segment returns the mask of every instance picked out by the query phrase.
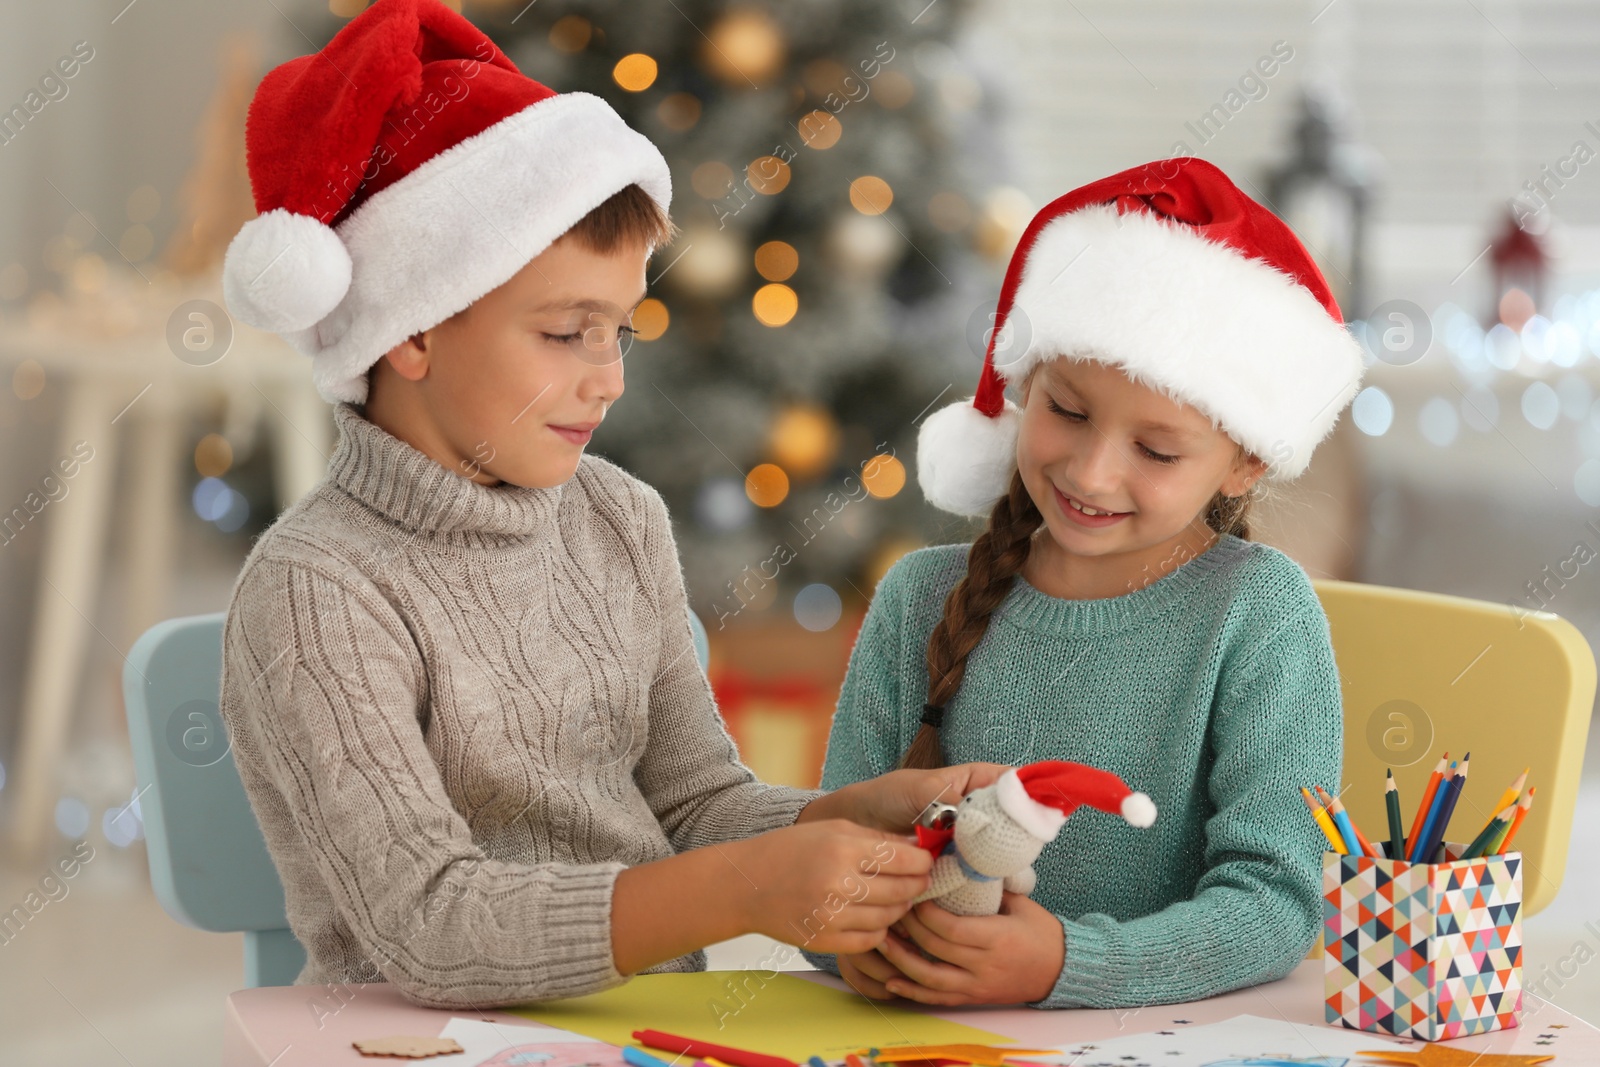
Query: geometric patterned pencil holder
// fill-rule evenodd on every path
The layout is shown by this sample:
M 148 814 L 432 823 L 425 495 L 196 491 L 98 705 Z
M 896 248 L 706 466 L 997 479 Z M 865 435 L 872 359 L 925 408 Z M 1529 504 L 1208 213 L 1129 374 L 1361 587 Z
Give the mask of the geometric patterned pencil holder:
M 1522 856 L 1518 851 L 1460 861 L 1463 844 L 1446 845 L 1447 862 L 1426 865 L 1325 851 L 1323 865 L 1323 924 L 1326 1020 L 1349 1028 L 1436 1041 L 1518 1026 L 1522 999 Z

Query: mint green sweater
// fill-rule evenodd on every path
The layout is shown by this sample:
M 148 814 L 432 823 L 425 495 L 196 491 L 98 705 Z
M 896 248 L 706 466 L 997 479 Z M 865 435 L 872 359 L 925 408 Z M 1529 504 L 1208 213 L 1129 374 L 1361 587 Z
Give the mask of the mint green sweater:
M 1342 752 L 1341 696 L 1326 618 L 1304 570 L 1277 549 L 1227 535 L 1210 549 L 1140 590 L 1105 599 L 1069 600 L 1048 596 L 1018 577 L 969 662 L 963 686 L 947 710 L 941 739 L 949 762 L 1073 760 L 1113 770 L 1157 804 L 1157 823 L 1144 831 L 1086 807 L 1075 813 L 1038 859 L 1035 900 L 1057 916 L 1065 933 L 1065 964 L 1051 994 L 1031 1006 L 1112 1008 L 1189 1001 L 1285 976 L 1305 957 L 1319 930 L 1322 839 L 1297 790 L 1304 783 L 1338 787 Z M 822 786 L 828 790 L 891 770 L 914 736 L 927 692 L 925 648 L 946 596 L 966 570 L 967 545 L 950 545 L 910 553 L 889 570 L 876 592 L 853 651 L 830 737 Z M 838 972 L 834 957 L 807 953 L 817 966 Z

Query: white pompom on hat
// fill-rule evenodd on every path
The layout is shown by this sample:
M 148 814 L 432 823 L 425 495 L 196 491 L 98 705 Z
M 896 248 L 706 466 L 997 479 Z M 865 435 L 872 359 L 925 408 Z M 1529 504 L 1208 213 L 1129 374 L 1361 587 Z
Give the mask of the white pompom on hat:
M 1003 397 L 1006 384 L 1021 382 L 1038 363 L 1060 356 L 1104 362 L 1121 368 L 1129 377 L 1195 408 L 1268 465 L 1268 479 L 1297 478 L 1360 385 L 1364 359 L 1321 272 L 1288 226 L 1237 188 L 1219 168 L 1198 158 L 1179 157 L 1145 164 L 1065 193 L 1039 212 L 1023 233 L 1004 279 L 976 395 L 930 416 L 919 433 L 918 480 L 929 503 L 956 514 L 985 515 L 1011 481 L 1020 412 Z
M 246 123 L 247 163 L 258 215 L 231 242 L 222 267 L 224 296 L 231 313 L 248 325 L 280 334 L 313 360 L 313 379 L 327 401 L 366 401 L 366 371 L 396 344 L 445 320 L 504 283 L 596 207 L 632 183 L 640 186 L 666 212 L 671 200 L 670 172 L 659 150 L 596 95 L 556 92 L 526 76 L 476 27 L 438 0 L 378 0 L 345 26 L 322 51 L 281 64 L 264 77 L 252 101 Z
M 1156 808 L 1150 797 L 1143 793 L 1133 791 L 1117 774 L 1087 765 L 1068 761 L 1051 760 L 1036 762 L 1004 773 L 995 784 L 1001 808 L 1034 837 L 1046 841 L 1052 840 L 1073 810 L 1084 804 L 1120 817 L 1133 826 L 1146 829 L 1156 820 Z

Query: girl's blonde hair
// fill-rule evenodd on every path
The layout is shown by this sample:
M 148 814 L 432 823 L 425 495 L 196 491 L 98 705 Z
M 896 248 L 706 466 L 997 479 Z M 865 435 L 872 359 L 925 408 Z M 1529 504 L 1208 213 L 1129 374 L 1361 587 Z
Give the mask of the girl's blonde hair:
M 969 549 L 966 573 L 947 597 L 942 618 L 930 634 L 927 652 L 929 689 L 921 726 L 898 765 L 903 768 L 937 769 L 946 763 L 938 735 L 944 712 L 962 684 L 968 657 L 981 641 L 990 622 L 1028 558 L 1033 536 L 1043 523 L 1042 516 L 1026 488 L 1019 470 L 1012 475 L 1007 493 L 995 503 L 984 530 Z M 1250 539 L 1248 519 L 1259 487 L 1255 486 L 1239 497 L 1228 497 L 1219 491 L 1207 507 L 1205 522 L 1217 534 Z

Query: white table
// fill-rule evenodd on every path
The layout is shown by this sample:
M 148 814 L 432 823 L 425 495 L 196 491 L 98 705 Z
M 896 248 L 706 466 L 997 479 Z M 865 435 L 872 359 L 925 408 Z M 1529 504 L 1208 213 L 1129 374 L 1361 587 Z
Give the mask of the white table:
M 351 1040 L 389 1034 L 437 1035 L 453 1015 L 510 1025 L 530 1026 L 528 1019 L 498 1011 L 436 1010 L 410 1005 L 387 983 L 357 985 L 265 987 L 234 992 L 226 1001 L 223 1067 L 316 1067 L 373 1063 L 355 1051 Z M 935 1014 L 1008 1036 L 1021 1045 L 1044 1048 L 1219 1021 L 1243 1014 L 1324 1026 L 1322 960 L 1308 960 L 1284 980 L 1193 1003 L 1129 1010 L 940 1009 Z M 1555 1054 L 1557 1066 L 1600 1063 L 1600 1031 L 1574 1016 L 1528 994 L 1520 1028 L 1450 1041 L 1448 1047 L 1506 1053 Z M 791 972 L 805 979 L 844 988 L 839 979 L 819 971 Z M 449 1057 L 418 1062 L 448 1063 Z

